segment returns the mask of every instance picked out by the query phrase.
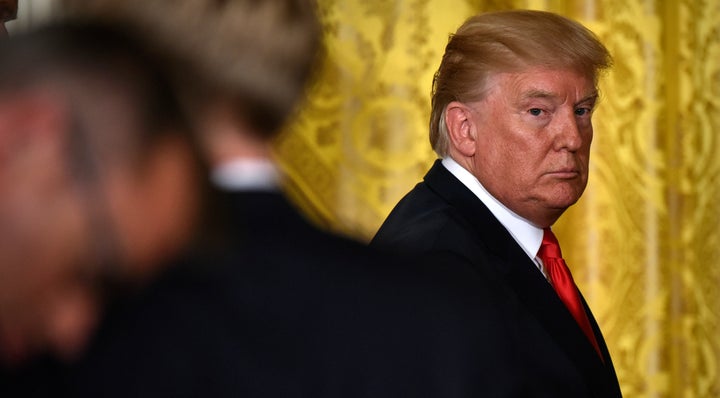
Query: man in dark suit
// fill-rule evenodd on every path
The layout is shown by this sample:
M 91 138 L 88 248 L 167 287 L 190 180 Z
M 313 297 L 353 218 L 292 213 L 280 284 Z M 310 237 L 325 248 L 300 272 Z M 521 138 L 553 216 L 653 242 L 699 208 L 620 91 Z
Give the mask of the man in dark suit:
M 88 352 L 67 378 L 65 386 L 72 396 L 235 397 L 476 397 L 486 391 L 476 378 L 486 358 L 474 347 L 484 325 L 471 316 L 480 301 L 471 282 L 475 276 L 462 270 L 446 273 L 433 267 L 406 263 L 351 241 L 324 233 L 309 224 L 278 193 L 245 191 L 225 194 L 234 210 L 224 213 L 233 230 L 222 233 L 225 240 L 192 255 L 134 298 L 120 302 L 109 313 Z M 528 386 L 509 387 L 502 385 L 503 396 L 521 396 Z
M 487 354 L 487 369 L 505 369 L 500 376 L 487 382 L 489 392 L 507 383 L 528 386 L 527 396 L 615 397 L 621 395 L 609 352 L 591 312 L 573 282 L 550 227 L 568 207 L 577 201 L 586 187 L 590 146 L 593 134 L 591 116 L 598 98 L 598 73 L 612 64 L 610 54 L 594 35 L 580 24 L 552 13 L 536 11 L 509 11 L 477 15 L 467 20 L 450 39 L 433 85 L 430 137 L 433 148 L 442 159 L 435 162 L 423 180 L 398 203 L 373 239 L 372 245 L 415 254 L 432 254 L 446 267 L 470 268 L 479 275 L 477 285 L 488 300 L 476 313 L 486 324 L 480 351 Z
M 73 9 L 90 17 L 119 19 L 177 58 L 177 73 L 189 112 L 214 166 L 212 178 L 220 192 L 213 210 L 220 222 L 182 262 L 137 296 L 118 302 L 109 313 L 88 352 L 67 376 L 66 387 L 76 396 L 400 397 L 478 397 L 491 390 L 483 384 L 503 374 L 483 365 L 489 353 L 478 350 L 486 321 L 473 315 L 487 300 L 475 289 L 477 276 L 468 269 L 450 269 L 404 260 L 320 230 L 307 223 L 279 191 L 279 174 L 271 159 L 269 144 L 301 97 L 319 45 L 320 30 L 311 2 L 300 0 L 229 0 L 99 1 L 75 3 Z M 493 390 L 502 396 L 526 396 L 531 386 L 506 383 Z

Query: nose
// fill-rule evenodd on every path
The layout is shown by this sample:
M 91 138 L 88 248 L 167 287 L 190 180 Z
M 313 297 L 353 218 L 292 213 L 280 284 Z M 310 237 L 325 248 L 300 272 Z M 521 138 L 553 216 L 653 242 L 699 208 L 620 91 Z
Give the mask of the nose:
M 556 132 L 554 146 L 556 151 L 565 150 L 570 152 L 574 152 L 581 148 L 585 139 L 588 139 L 579 125 L 574 110 L 570 110 L 566 112 L 563 112 L 556 117 Z

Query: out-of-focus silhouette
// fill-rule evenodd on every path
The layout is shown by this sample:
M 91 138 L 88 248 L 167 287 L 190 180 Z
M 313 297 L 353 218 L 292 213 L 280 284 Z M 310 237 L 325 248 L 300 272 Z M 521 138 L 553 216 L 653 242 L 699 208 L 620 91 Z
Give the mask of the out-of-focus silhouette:
M 107 318 L 89 351 L 74 369 L 68 383 L 76 396 L 391 397 L 473 397 L 483 390 L 476 378 L 486 358 L 475 349 L 484 324 L 474 315 L 479 307 L 490 305 L 475 288 L 478 275 L 468 268 L 451 268 L 408 261 L 317 229 L 308 223 L 285 198 L 279 189 L 279 173 L 271 159 L 270 143 L 302 98 L 320 47 L 320 27 L 311 0 L 188 0 L 124 1 L 66 1 L 69 13 L 97 20 L 111 20 L 141 34 L 176 61 L 171 71 L 184 95 L 182 99 L 212 164 L 212 179 L 220 191 L 223 205 L 213 208 L 226 222 L 215 241 L 173 268 L 143 294 L 119 306 Z
M 32 357 L 48 352 L 65 359 L 75 358 L 85 346 L 106 297 L 115 291 L 144 282 L 189 243 L 197 216 L 204 168 L 196 153 L 193 138 L 179 111 L 178 102 L 153 56 L 127 35 L 111 28 L 84 24 L 49 26 L 30 33 L 0 40 L 0 212 L 0 369 L 7 370 L 21 366 Z

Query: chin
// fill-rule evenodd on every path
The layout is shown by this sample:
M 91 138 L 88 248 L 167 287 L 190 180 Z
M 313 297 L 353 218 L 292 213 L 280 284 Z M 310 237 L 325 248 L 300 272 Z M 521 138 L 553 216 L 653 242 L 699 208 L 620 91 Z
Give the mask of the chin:
M 553 207 L 555 208 L 564 210 L 575 204 L 579 199 L 579 195 L 575 197 L 569 198 L 565 200 L 557 201 L 554 205 Z
M 561 214 L 568 208 L 573 205 L 579 200 L 579 196 L 574 196 L 570 197 L 563 198 L 555 197 L 545 202 L 546 208 L 551 209 Z
M 562 208 L 566 208 L 574 204 L 579 200 L 582 195 L 584 191 L 584 185 L 581 186 L 574 185 L 570 186 L 564 186 L 557 190 L 555 194 L 548 198 L 548 201 L 554 205 L 556 205 L 552 207 Z

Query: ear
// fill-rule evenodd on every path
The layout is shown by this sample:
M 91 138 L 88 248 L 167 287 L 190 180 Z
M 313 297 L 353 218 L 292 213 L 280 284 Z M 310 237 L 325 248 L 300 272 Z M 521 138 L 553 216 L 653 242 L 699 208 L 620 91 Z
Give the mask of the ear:
M 451 150 L 460 155 L 466 157 L 470 157 L 474 155 L 476 150 L 476 131 L 474 123 L 471 117 L 471 109 L 466 105 L 456 101 L 452 101 L 446 108 L 445 113 L 445 119 L 447 126 Z
M 207 177 L 197 164 L 189 144 L 178 138 L 166 137 L 155 141 L 145 154 L 142 167 L 129 170 L 129 174 L 120 170 L 120 174 L 109 175 L 105 180 L 110 189 L 107 197 L 111 201 L 118 234 L 124 242 L 125 253 L 128 257 L 131 276 L 139 281 L 152 274 L 165 263 L 166 256 L 175 254 L 178 249 L 190 239 L 200 204 L 201 180 Z

